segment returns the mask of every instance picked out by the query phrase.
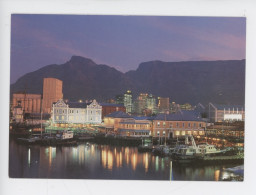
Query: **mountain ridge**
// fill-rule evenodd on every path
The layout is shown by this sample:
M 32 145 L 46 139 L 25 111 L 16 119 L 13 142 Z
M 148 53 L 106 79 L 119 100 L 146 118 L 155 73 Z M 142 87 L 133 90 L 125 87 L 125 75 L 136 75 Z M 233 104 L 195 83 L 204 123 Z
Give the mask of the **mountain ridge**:
M 11 90 L 11 94 L 15 92 L 24 90 L 28 93 L 42 93 L 43 77 L 53 77 L 63 81 L 63 90 L 64 98 L 73 100 L 84 99 L 91 99 L 95 98 L 100 101 L 115 97 L 115 95 L 122 94 L 130 88 L 135 96 L 142 92 L 151 93 L 156 96 L 169 97 L 173 101 L 180 103 L 184 103 L 188 102 L 194 104 L 201 102 L 206 103 L 210 101 L 223 104 L 244 104 L 245 80 L 245 60 L 228 60 L 206 61 L 192 61 L 170 62 L 165 62 L 158 60 L 140 63 L 137 69 L 128 71 L 124 73 L 114 68 L 104 64 L 96 64 L 93 60 L 79 56 L 72 56 L 70 60 L 61 65 L 53 64 L 45 66 L 35 71 L 26 74 L 19 78 L 15 83 L 10 86 Z

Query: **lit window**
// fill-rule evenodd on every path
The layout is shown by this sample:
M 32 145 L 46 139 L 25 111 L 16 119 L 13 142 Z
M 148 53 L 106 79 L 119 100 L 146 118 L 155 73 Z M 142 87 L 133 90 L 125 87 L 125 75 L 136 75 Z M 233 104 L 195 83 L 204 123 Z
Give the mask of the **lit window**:
M 62 116 L 62 120 L 64 120 L 64 116 Z
M 59 120 L 59 116 L 56 116 L 56 120 Z
M 160 122 L 157 122 L 157 126 L 160 126 Z
M 160 133 L 158 130 L 157 133 L 158 137 Z
M 163 124 L 164 128 L 166 124 L 164 121 Z

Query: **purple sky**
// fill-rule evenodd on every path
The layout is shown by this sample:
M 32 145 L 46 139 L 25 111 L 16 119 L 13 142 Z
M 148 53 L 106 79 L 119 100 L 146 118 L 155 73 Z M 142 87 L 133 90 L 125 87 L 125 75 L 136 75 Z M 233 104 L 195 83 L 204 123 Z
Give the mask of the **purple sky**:
M 155 16 L 93 16 L 71 15 L 34 15 L 16 14 L 12 15 L 11 32 L 11 83 L 14 83 L 18 78 L 26 73 L 36 70 L 46 65 L 53 64 L 61 64 L 69 60 L 72 55 L 78 55 L 90 58 L 98 64 L 106 64 L 115 68 L 123 72 L 137 68 L 139 63 L 152 60 L 173 61 L 206 60 L 218 60 L 245 59 L 245 39 L 246 19 L 241 17 L 177 17 Z

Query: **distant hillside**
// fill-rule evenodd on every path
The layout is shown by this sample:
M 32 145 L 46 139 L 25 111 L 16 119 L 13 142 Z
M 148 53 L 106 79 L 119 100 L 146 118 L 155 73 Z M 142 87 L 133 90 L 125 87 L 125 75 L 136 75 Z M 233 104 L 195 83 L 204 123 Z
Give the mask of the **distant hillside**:
M 135 82 L 143 83 L 144 91 L 166 97 L 171 97 L 171 101 L 174 101 L 182 103 L 189 102 L 195 104 L 198 102 L 207 103 L 210 101 L 222 104 L 244 104 L 245 84 L 245 60 L 230 60 L 226 61 L 199 61 L 177 62 L 168 62 L 154 61 L 141 63 L 136 71 L 130 71 L 125 74 Z
M 183 103 L 188 102 L 194 104 L 199 102 L 206 103 L 210 101 L 221 104 L 244 104 L 245 84 L 245 60 L 216 61 L 168 62 L 154 61 L 141 63 L 137 70 L 131 71 L 124 73 L 106 65 L 98 65 L 89 59 L 77 56 L 73 56 L 69 61 L 61 65 L 48 65 L 36 71 L 26 74 L 17 80 L 17 82 L 11 85 L 11 93 L 24 90 L 28 93 L 42 93 L 43 78 L 48 77 L 52 77 L 57 78 L 63 81 L 63 88 L 64 98 L 73 100 L 84 99 L 90 99 L 95 98 L 100 101 L 115 97 L 115 95 L 123 93 L 128 89 L 132 90 L 135 96 L 141 92 L 152 93 L 157 96 L 170 97 L 172 102 Z

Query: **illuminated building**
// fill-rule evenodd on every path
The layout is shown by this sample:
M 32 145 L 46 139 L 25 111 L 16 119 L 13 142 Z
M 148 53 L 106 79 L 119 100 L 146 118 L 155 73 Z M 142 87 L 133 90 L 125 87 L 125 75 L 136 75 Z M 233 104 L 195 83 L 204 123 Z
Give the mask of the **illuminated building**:
M 150 110 L 152 114 L 153 114 L 157 113 L 156 98 L 151 94 L 149 94 L 146 101 L 146 106 L 147 110 Z
M 20 106 L 22 107 L 23 113 L 40 113 L 41 105 L 41 95 L 39 94 L 34 94 L 18 93 L 14 93 L 12 97 L 12 106 L 13 108 L 19 105 Z
M 121 111 L 120 111 L 109 114 L 105 117 L 104 118 L 104 124 L 107 130 L 109 131 L 111 130 L 122 136 L 139 136 L 139 137 L 143 136 L 147 136 L 151 135 L 152 123 L 147 117 L 133 117 Z
M 21 101 L 18 101 L 18 105 L 13 108 L 13 118 L 16 123 L 22 123 L 23 121 L 23 110 L 21 105 Z
M 130 90 L 126 90 L 128 91 L 124 94 L 124 105 L 126 109 L 126 113 L 131 113 L 132 111 L 132 92 Z
M 179 107 L 181 110 L 192 110 L 193 109 L 191 104 L 187 103 L 183 104 L 180 104 Z
M 209 104 L 208 111 L 208 115 L 210 122 L 214 122 L 231 121 L 244 121 L 245 117 L 245 114 L 244 107 L 240 105 L 221 105 L 210 103 Z
M 141 93 L 137 98 L 134 104 L 134 109 L 135 113 L 140 114 L 141 114 L 146 110 L 147 102 L 147 98 L 148 94 L 144 93 Z
M 206 126 L 206 122 L 199 116 L 197 112 L 191 111 L 179 111 L 179 112 L 171 114 L 160 114 L 153 118 L 153 136 L 156 137 L 176 137 L 188 135 L 204 135 L 205 133 L 204 131 Z
M 162 97 L 158 97 L 158 108 L 160 113 L 169 113 L 170 106 L 169 104 L 169 100 L 168 96 L 167 98 Z
M 118 104 L 124 104 L 124 95 L 116 95 L 115 100 L 117 105 Z
M 51 113 L 51 110 L 53 102 L 57 102 L 59 100 L 63 98 L 62 87 L 63 84 L 61 80 L 54 78 L 44 78 L 43 85 L 43 96 L 42 109 L 44 113 Z
M 53 124 L 62 124 L 61 126 L 65 127 L 65 124 L 100 124 L 102 120 L 101 118 L 102 108 L 95 100 L 89 103 L 71 102 L 65 103 L 62 99 L 53 104 L 52 109 L 52 120 Z
M 134 103 L 134 112 L 140 115 L 142 114 L 144 115 L 148 115 L 155 114 L 157 112 L 156 101 L 155 97 L 151 94 L 148 95 L 147 93 L 141 93 L 137 98 L 135 102 Z

